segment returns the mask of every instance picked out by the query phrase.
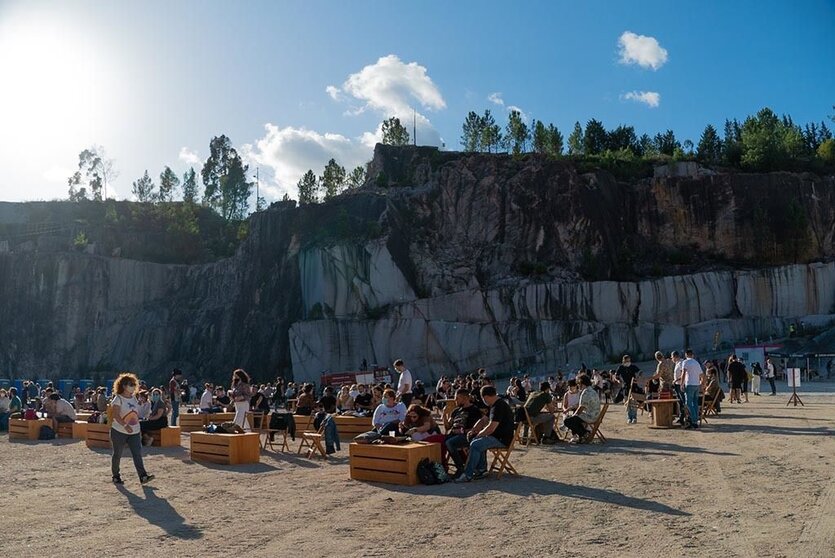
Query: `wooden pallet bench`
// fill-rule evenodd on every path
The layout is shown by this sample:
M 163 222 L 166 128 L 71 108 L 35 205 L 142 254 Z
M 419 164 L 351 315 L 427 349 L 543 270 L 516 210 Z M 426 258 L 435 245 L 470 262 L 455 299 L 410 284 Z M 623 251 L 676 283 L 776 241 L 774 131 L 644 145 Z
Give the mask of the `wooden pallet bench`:
M 76 420 L 72 425 L 72 435 L 73 439 L 79 439 L 86 440 L 87 436 L 87 428 L 89 423 L 85 420 Z
M 351 441 L 358 435 L 369 431 L 373 429 L 371 417 L 362 417 L 338 415 L 333 417 L 339 434 L 340 441 Z
M 73 422 L 59 422 L 57 423 L 56 438 L 73 438 Z
M 420 442 L 413 442 L 405 444 L 394 445 L 382 444 L 365 444 L 351 443 L 349 447 L 350 479 L 412 486 L 420 483 L 417 474 L 417 464 L 424 458 L 429 458 L 431 461 L 441 463 L 440 445 Z
M 153 438 L 152 446 L 161 447 L 176 447 L 181 445 L 181 427 L 168 427 L 158 430 L 147 431 Z
M 202 431 L 206 424 L 206 420 L 209 415 L 204 413 L 186 413 L 184 414 L 180 414 L 178 418 L 179 427 L 184 432 L 189 432 Z
M 233 465 L 251 463 L 258 463 L 260 459 L 260 435 L 256 433 L 234 434 L 224 434 L 193 432 L 190 438 L 190 453 L 192 461 L 205 461 L 227 465 Z
M 47 426 L 52 427 L 53 423 L 51 419 L 37 419 L 33 420 L 17 419 L 9 419 L 9 440 L 38 440 L 41 426 Z
M 88 448 L 102 448 L 111 449 L 110 433 L 111 424 L 88 423 L 87 430 L 86 444 Z

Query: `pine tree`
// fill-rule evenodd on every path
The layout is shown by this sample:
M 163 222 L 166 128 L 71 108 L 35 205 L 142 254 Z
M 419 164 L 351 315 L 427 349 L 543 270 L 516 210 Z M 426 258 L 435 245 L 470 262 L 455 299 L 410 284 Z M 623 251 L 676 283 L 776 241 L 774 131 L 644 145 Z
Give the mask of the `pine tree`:
M 481 151 L 484 132 L 485 123 L 482 117 L 470 110 L 462 126 L 462 130 L 461 143 L 462 147 L 465 152 L 474 152 Z
M 318 185 L 316 176 L 312 170 L 308 170 L 299 181 L 297 186 L 298 188 L 299 204 L 309 204 L 318 203 Z
M 345 183 L 346 173 L 345 169 L 336 162 L 332 157 L 328 162 L 324 169 L 323 174 L 320 180 L 325 202 L 337 196 L 344 187 Z
M 568 145 L 569 155 L 584 155 L 583 138 L 584 137 L 582 128 L 579 122 L 575 122 L 574 128 L 568 139 Z
M 562 155 L 563 147 L 563 137 L 561 133 L 554 124 L 549 124 L 546 133 L 546 153 L 554 157 L 559 157 Z
M 711 124 L 708 124 L 704 130 L 699 141 L 696 152 L 696 156 L 699 161 L 706 163 L 716 163 L 720 161 L 722 154 L 722 144 L 717 131 Z
M 512 110 L 509 115 L 508 122 L 506 126 L 506 130 L 505 139 L 510 150 L 515 155 L 523 153 L 526 149 L 528 141 L 530 137 L 530 133 L 527 126 L 524 122 L 519 111 Z
M 382 122 L 382 143 L 386 145 L 404 146 L 409 144 L 410 137 L 408 132 L 397 117 L 392 117 Z
M 183 201 L 192 205 L 196 203 L 198 198 L 198 185 L 196 179 L 196 173 L 193 167 L 184 173 L 182 183 Z
M 361 165 L 354 168 L 348 175 L 346 181 L 348 189 L 354 189 L 358 188 L 364 184 L 366 179 L 366 170 L 364 166 Z
M 178 177 L 170 167 L 166 166 L 164 170 L 160 175 L 160 180 L 157 197 L 160 202 L 168 202 L 173 200 L 174 193 L 179 186 L 180 182 Z
M 603 124 L 595 119 L 588 120 L 583 138 L 583 152 L 587 155 L 594 155 L 602 153 L 606 149 L 607 145 L 608 136 Z
M 132 183 L 132 192 L 139 202 L 149 202 L 154 200 L 154 192 L 155 186 L 146 169 L 144 175 L 140 178 Z
M 486 109 L 482 118 L 482 125 L 483 123 L 481 143 L 482 148 L 486 148 L 488 152 L 498 152 L 503 140 L 500 126 L 496 122 L 489 109 Z

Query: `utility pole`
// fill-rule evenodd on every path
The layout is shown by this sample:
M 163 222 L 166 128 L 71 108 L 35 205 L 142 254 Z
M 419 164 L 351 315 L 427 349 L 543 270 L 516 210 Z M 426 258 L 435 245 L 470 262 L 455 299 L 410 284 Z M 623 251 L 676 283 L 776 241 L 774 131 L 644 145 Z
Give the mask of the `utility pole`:
M 416 146 L 416 109 L 413 108 L 413 138 L 414 146 Z

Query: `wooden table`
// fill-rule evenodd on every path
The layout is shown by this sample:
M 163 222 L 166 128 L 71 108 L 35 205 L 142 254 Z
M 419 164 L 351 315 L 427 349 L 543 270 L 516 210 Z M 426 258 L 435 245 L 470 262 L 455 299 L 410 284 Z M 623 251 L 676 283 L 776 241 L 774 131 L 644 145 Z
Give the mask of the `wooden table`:
M 649 426 L 649 428 L 660 429 L 665 429 L 674 428 L 673 421 L 673 405 L 678 403 L 678 399 L 647 399 L 646 403 L 651 405 L 653 422 Z
M 384 444 L 366 444 L 350 443 L 349 448 L 350 478 L 354 480 L 360 480 L 412 486 L 419 484 L 416 469 L 419 462 L 424 458 L 428 458 L 432 461 L 440 463 L 441 459 L 440 445 L 421 442 L 413 442 L 405 444 L 392 445 Z
M 256 433 L 234 434 L 225 434 L 192 432 L 190 442 L 190 451 L 191 459 L 195 461 L 205 461 L 227 465 L 258 463 L 260 459 L 260 435 Z
M 53 423 L 52 419 L 37 419 L 33 420 L 17 419 L 9 419 L 9 440 L 38 440 L 41 426 L 47 426 L 52 427 Z
M 369 431 L 373 429 L 372 421 L 372 417 L 363 417 L 339 415 L 333 416 L 339 435 L 340 441 L 350 441 L 358 435 Z

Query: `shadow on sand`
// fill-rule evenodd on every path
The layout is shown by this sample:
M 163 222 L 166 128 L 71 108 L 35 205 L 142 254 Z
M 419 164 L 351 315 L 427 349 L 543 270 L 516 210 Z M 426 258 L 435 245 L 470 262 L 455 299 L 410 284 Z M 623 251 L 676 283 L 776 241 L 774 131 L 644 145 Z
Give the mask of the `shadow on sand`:
M 117 489 L 124 495 L 136 514 L 145 519 L 149 523 L 158 527 L 163 530 L 170 536 L 186 540 L 193 540 L 200 539 L 203 535 L 201 529 L 187 524 L 182 516 L 165 500 L 156 495 L 153 488 L 149 486 L 142 486 L 144 498 L 131 492 L 122 485 L 117 485 Z

